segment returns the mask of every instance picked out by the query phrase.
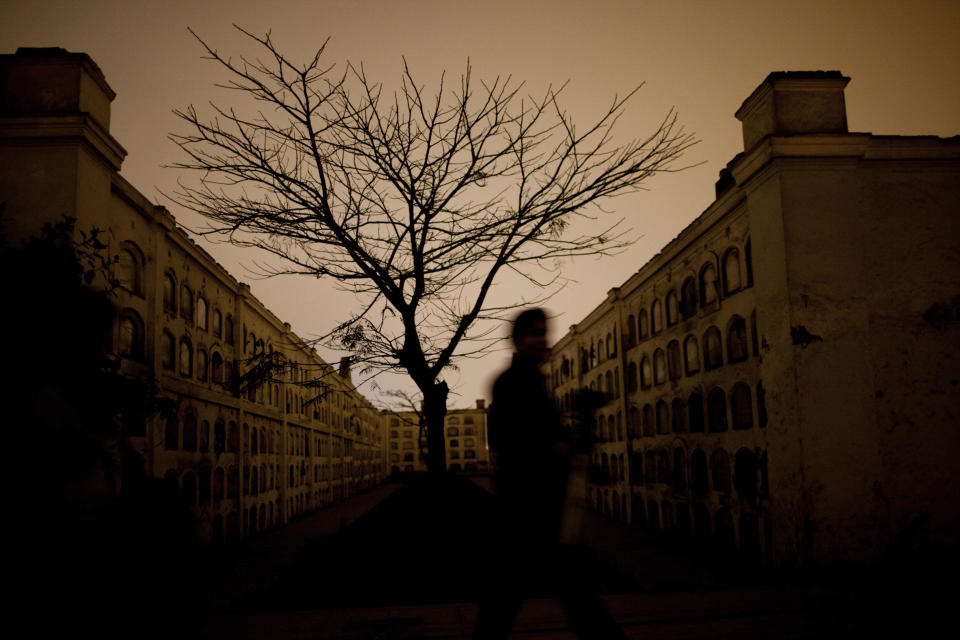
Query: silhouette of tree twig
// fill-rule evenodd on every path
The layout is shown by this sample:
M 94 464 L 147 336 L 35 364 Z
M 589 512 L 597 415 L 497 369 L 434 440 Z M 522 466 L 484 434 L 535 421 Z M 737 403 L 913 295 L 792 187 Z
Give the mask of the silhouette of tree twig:
M 320 340 L 324 345 L 350 352 L 362 373 L 396 369 L 409 375 L 423 396 L 432 470 L 445 469 L 442 427 L 448 389 L 441 375 L 459 359 L 484 355 L 497 343 L 496 323 L 518 306 L 543 301 L 564 283 L 554 259 L 612 254 L 631 242 L 620 220 L 596 223 L 610 215 L 599 206 L 609 198 L 637 190 L 655 173 L 680 170 L 676 162 L 695 141 L 679 124 L 672 108 L 650 135 L 617 144 L 613 130 L 638 88 L 612 99 L 602 115 L 581 129 L 562 105 L 563 85 L 534 96 L 510 76 L 477 82 L 470 64 L 455 82 L 442 74 L 437 91 L 428 93 L 405 61 L 396 91 L 369 77 L 363 65 L 348 64 L 340 71 L 326 62 L 326 42 L 301 66 L 284 55 L 268 35 L 258 36 L 239 28 L 261 51 L 263 59 L 229 58 L 196 36 L 210 58 L 228 74 L 224 86 L 255 105 L 248 109 L 210 104 L 207 117 L 192 105 L 176 112 L 189 132 L 170 136 L 188 158 L 170 166 L 191 171 L 197 180 L 181 183 L 170 198 L 210 221 L 203 233 L 225 235 L 233 245 L 258 248 L 280 259 L 277 265 L 259 265 L 265 275 L 294 274 L 331 278 L 361 301 L 361 311 L 349 315 Z M 508 274 L 529 284 L 530 299 L 501 302 L 493 299 L 493 284 Z

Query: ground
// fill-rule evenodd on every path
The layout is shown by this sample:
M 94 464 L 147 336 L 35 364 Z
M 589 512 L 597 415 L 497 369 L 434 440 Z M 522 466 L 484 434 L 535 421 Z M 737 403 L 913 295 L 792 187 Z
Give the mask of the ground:
M 454 478 L 437 488 L 422 477 L 390 484 L 305 517 L 250 542 L 220 565 L 207 621 L 201 635 L 204 640 L 262 638 L 328 638 L 394 640 L 414 638 L 469 638 L 483 586 L 483 571 L 489 561 L 489 546 L 485 542 L 493 496 L 483 488 L 485 479 Z M 594 565 L 593 577 L 609 608 L 630 638 L 822 638 L 872 635 L 898 628 L 911 634 L 934 625 L 931 615 L 939 610 L 934 592 L 915 582 L 908 584 L 880 569 L 802 574 L 739 569 L 736 562 L 717 563 L 653 535 L 592 515 L 586 519 L 587 540 Z M 526 602 L 513 629 L 516 638 L 574 638 L 559 602 L 545 593 Z

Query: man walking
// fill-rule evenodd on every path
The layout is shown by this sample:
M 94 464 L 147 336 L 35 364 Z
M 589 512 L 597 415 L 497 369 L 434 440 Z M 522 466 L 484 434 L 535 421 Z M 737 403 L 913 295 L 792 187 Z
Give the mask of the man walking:
M 524 597 L 539 593 L 546 587 L 557 590 L 573 625 L 580 637 L 593 639 L 625 637 L 583 575 L 584 565 L 575 550 L 557 543 L 575 443 L 573 435 L 565 430 L 553 403 L 547 394 L 539 368 L 549 355 L 546 339 L 547 317 L 541 308 L 523 311 L 515 320 L 512 334 L 515 350 L 512 365 L 495 381 L 489 420 L 489 441 L 496 458 L 496 483 L 499 508 L 494 537 L 498 558 L 495 574 L 479 612 L 475 634 L 476 639 L 507 638 Z

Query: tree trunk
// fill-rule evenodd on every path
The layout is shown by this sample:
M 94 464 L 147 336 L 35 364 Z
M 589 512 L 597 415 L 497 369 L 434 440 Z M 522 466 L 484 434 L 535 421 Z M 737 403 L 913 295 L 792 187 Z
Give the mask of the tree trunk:
M 442 381 L 434 384 L 424 391 L 424 414 L 427 424 L 428 450 L 428 458 L 427 462 L 428 470 L 431 475 L 438 475 L 446 473 L 446 463 L 444 429 L 446 410 L 446 403 L 449 390 L 447 384 Z

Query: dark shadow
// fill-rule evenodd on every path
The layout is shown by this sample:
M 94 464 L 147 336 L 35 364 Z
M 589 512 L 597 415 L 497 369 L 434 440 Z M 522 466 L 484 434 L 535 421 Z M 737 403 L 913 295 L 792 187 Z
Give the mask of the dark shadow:
M 110 262 L 95 230 L 78 231 L 75 239 L 72 219 L 44 227 L 41 235 L 14 246 L 0 241 L 0 270 L 4 274 L 9 307 L 0 317 L 0 332 L 9 337 L 4 361 L 8 373 L 5 423 L 14 477 L 25 479 L 12 494 L 12 554 L 8 576 L 16 587 L 10 609 L 28 618 L 30 631 L 42 637 L 80 636 L 138 638 L 191 637 L 198 630 L 203 608 L 201 569 L 191 512 L 177 485 L 146 476 L 143 457 L 134 451 L 127 438 L 142 434 L 144 421 L 154 413 L 173 409 L 158 398 L 151 380 L 120 375 L 120 362 L 108 357 L 116 311 L 108 293 L 86 285 L 108 279 Z M 191 473 L 186 486 L 196 499 L 195 477 Z

